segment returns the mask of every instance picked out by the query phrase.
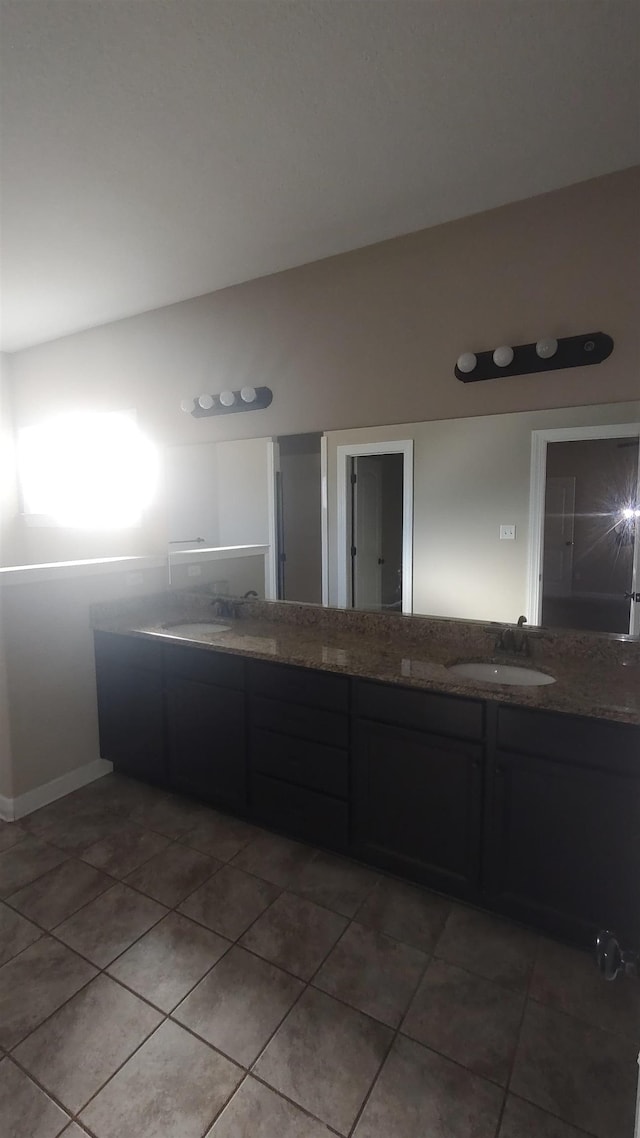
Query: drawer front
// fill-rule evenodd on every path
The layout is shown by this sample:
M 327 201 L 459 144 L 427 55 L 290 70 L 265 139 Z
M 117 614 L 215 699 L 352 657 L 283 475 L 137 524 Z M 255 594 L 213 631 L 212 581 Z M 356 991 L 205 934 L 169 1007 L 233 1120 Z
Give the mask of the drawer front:
M 254 662 L 249 664 L 250 690 L 257 695 L 336 712 L 348 712 L 349 680 L 345 677 L 308 669 L 268 663 Z
M 347 798 L 349 782 L 348 773 L 348 752 L 306 740 L 296 739 L 279 733 L 253 729 L 251 737 L 251 756 L 253 769 L 257 772 L 339 797 Z
M 164 647 L 166 671 L 173 675 L 219 686 L 240 690 L 244 689 L 244 662 L 240 657 L 211 650 L 172 645 Z
M 344 748 L 348 746 L 348 715 L 322 710 L 254 695 L 251 700 L 251 720 L 252 726 L 330 746 Z
M 482 701 L 464 699 L 359 680 L 356 685 L 356 709 L 360 717 L 397 726 L 465 739 L 481 739 L 483 734 L 484 710 Z
M 160 671 L 162 667 L 162 648 L 160 644 L 131 635 L 107 633 L 95 630 L 94 635 L 95 651 L 97 664 L 112 662 L 133 667 Z
M 552 759 L 637 774 L 640 767 L 640 727 L 605 722 L 600 720 L 499 706 L 498 711 L 497 742 L 500 749 L 545 757 Z
M 252 778 L 252 812 L 257 819 L 293 835 L 336 849 L 344 849 L 348 842 L 348 807 L 347 803 L 304 788 L 290 785 L 255 773 Z

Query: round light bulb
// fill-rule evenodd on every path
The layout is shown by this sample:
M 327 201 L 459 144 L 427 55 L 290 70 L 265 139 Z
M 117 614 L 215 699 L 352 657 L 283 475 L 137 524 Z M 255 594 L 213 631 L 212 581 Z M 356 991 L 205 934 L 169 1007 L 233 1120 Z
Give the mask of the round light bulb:
M 513 360 L 514 354 L 512 347 L 504 345 L 495 349 L 493 353 L 493 360 L 496 366 L 503 368 L 509 366 Z
M 246 403 L 251 403 L 255 401 L 257 397 L 256 389 L 252 386 L 243 386 L 240 393 L 242 401 Z
M 539 340 L 536 344 L 536 352 L 539 358 L 544 359 L 552 358 L 556 354 L 558 347 L 558 340 L 552 337 L 548 337 Z
M 477 362 L 476 354 L 469 352 L 460 355 L 457 360 L 457 366 L 460 371 L 464 373 L 470 373 L 475 369 Z
M 181 410 L 186 413 L 192 413 L 195 408 L 195 400 L 192 398 L 186 398 L 181 401 L 180 406 Z
M 233 406 L 236 400 L 234 392 L 230 390 L 226 390 L 220 393 L 219 398 L 220 403 L 225 407 L 229 407 Z
M 198 397 L 198 404 L 203 410 L 207 410 L 211 409 L 214 405 L 214 399 L 212 395 L 204 393 Z

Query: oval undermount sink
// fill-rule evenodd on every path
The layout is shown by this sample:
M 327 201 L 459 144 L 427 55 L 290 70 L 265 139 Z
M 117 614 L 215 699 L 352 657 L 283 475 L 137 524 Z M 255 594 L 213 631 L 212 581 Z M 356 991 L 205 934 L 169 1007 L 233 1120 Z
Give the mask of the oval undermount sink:
M 217 635 L 229 631 L 231 626 L 213 622 L 199 621 L 201 622 L 187 622 L 163 625 L 163 632 L 167 635 L 185 639 L 197 639 L 206 636 Z
M 458 676 L 480 682 L 524 686 L 535 686 L 551 684 L 556 682 L 552 676 L 537 670 L 516 665 L 486 662 L 465 662 L 450 666 L 447 670 Z

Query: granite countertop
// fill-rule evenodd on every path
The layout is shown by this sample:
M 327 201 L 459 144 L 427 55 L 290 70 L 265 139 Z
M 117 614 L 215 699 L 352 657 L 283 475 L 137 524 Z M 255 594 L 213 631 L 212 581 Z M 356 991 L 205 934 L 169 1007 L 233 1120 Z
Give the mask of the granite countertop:
M 637 641 L 572 634 L 561 637 L 530 631 L 531 657 L 499 654 L 500 662 L 536 668 L 555 677 L 556 683 L 529 688 L 461 679 L 446 668 L 460 661 L 498 659 L 495 652 L 496 626 L 418 617 L 393 617 L 266 602 L 243 603 L 239 618 L 214 617 L 210 598 L 170 596 L 150 603 L 96 606 L 93 613 L 93 628 L 245 656 L 460 696 L 640 725 L 640 653 Z M 197 620 L 227 625 L 228 631 L 202 632 L 189 639 L 176 636 L 164 625 Z

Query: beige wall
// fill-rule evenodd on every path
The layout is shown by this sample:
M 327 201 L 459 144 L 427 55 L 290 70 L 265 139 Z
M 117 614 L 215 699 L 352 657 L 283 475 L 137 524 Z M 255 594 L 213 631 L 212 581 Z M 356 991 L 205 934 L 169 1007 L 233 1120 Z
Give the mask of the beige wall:
M 337 449 L 338 445 L 414 439 L 414 612 L 471 619 L 513 622 L 527 610 L 527 584 L 531 431 L 557 427 L 640 421 L 640 400 L 633 403 L 508 414 L 500 416 L 430 422 L 329 433 L 327 439 L 330 603 L 337 603 Z M 500 541 L 499 526 L 504 523 L 516 524 L 516 541 Z
M 466 417 L 558 406 L 573 406 L 636 398 L 640 381 L 638 302 L 640 270 L 636 241 L 640 167 L 245 284 L 14 354 L 12 361 L 16 422 L 20 427 L 67 409 L 136 408 L 141 425 L 161 446 L 388 423 Z M 544 334 L 559 336 L 597 330 L 607 331 L 615 338 L 615 353 L 601 366 L 466 385 L 453 378 L 452 367 L 460 351 L 528 341 Z M 246 383 L 270 385 L 275 397 L 267 411 L 196 420 L 178 410 L 181 398 Z M 147 551 L 162 545 L 163 520 L 161 509 L 142 532 L 102 541 L 101 553 Z M 77 535 L 57 535 L 57 554 L 73 548 L 72 556 L 93 555 L 96 546 L 79 553 Z M 43 558 L 52 533 L 28 534 L 30 551 Z

